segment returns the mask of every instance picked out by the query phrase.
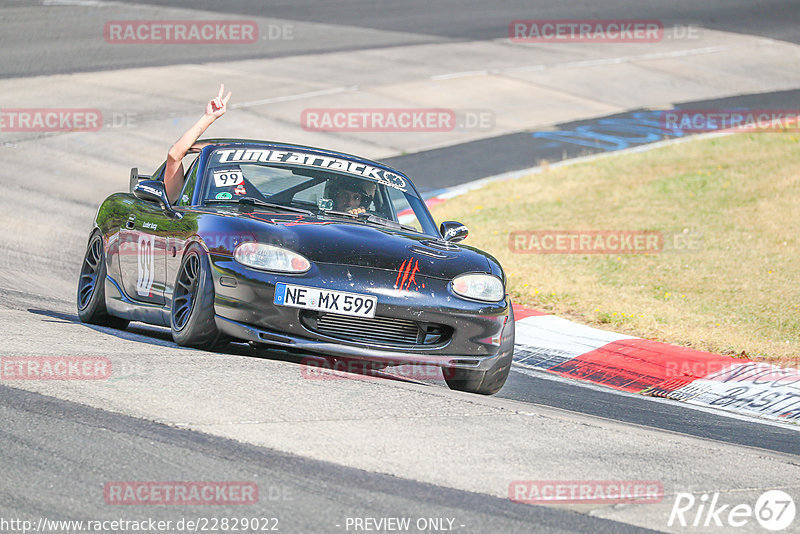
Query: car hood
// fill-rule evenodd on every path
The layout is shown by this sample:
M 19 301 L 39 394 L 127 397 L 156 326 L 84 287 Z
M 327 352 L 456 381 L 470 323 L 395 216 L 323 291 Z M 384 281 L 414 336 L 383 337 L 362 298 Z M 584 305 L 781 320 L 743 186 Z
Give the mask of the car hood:
M 312 262 L 355 266 L 403 272 L 408 271 L 416 276 L 450 279 L 465 272 L 488 272 L 497 274 L 499 270 L 496 260 L 480 250 L 461 245 L 452 244 L 429 236 L 405 232 L 357 221 L 349 222 L 336 219 L 320 219 L 298 215 L 274 214 L 259 212 L 245 214 L 237 213 L 225 221 L 225 228 L 242 235 L 244 240 L 254 240 L 284 247 L 299 253 Z

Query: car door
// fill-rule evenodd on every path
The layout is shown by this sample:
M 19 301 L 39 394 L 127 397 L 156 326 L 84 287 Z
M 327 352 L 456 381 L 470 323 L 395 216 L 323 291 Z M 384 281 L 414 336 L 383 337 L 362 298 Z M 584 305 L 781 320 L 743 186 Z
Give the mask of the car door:
M 166 277 L 166 251 L 170 219 L 158 204 L 135 198 L 131 204 L 130 212 L 120 231 L 120 269 L 124 288 L 127 295 L 137 301 L 155 304 L 165 304 L 164 293 Z

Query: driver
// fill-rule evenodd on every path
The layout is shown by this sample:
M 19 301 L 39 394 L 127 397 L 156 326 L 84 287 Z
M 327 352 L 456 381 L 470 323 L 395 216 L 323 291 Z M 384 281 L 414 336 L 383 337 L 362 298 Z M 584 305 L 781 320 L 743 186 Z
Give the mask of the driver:
M 353 214 L 365 213 L 367 209 L 373 201 L 376 191 L 376 184 L 358 179 L 343 179 L 339 178 L 332 181 L 330 185 L 330 192 L 334 205 L 335 210 L 342 211 Z

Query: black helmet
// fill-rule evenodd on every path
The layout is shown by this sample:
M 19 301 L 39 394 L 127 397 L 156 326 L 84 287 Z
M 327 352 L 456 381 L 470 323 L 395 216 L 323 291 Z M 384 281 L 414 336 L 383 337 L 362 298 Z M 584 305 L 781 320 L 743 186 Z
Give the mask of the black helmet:
M 360 205 L 365 208 L 369 207 L 373 200 L 378 186 L 373 182 L 357 178 L 351 178 L 339 176 L 334 176 L 329 179 L 326 185 L 325 194 L 327 198 L 335 199 L 336 195 L 339 191 L 347 191 L 362 194 L 361 198 Z

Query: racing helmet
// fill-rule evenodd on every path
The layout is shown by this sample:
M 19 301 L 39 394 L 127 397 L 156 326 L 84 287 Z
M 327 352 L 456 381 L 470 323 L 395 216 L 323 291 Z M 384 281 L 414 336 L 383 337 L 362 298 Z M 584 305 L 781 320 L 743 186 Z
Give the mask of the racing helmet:
M 365 209 L 369 208 L 375 198 L 378 185 L 370 181 L 357 178 L 351 178 L 340 176 L 333 176 L 326 182 L 325 193 L 325 197 L 336 201 L 338 195 L 341 191 L 345 191 L 353 193 L 359 193 L 361 196 L 359 205 Z

